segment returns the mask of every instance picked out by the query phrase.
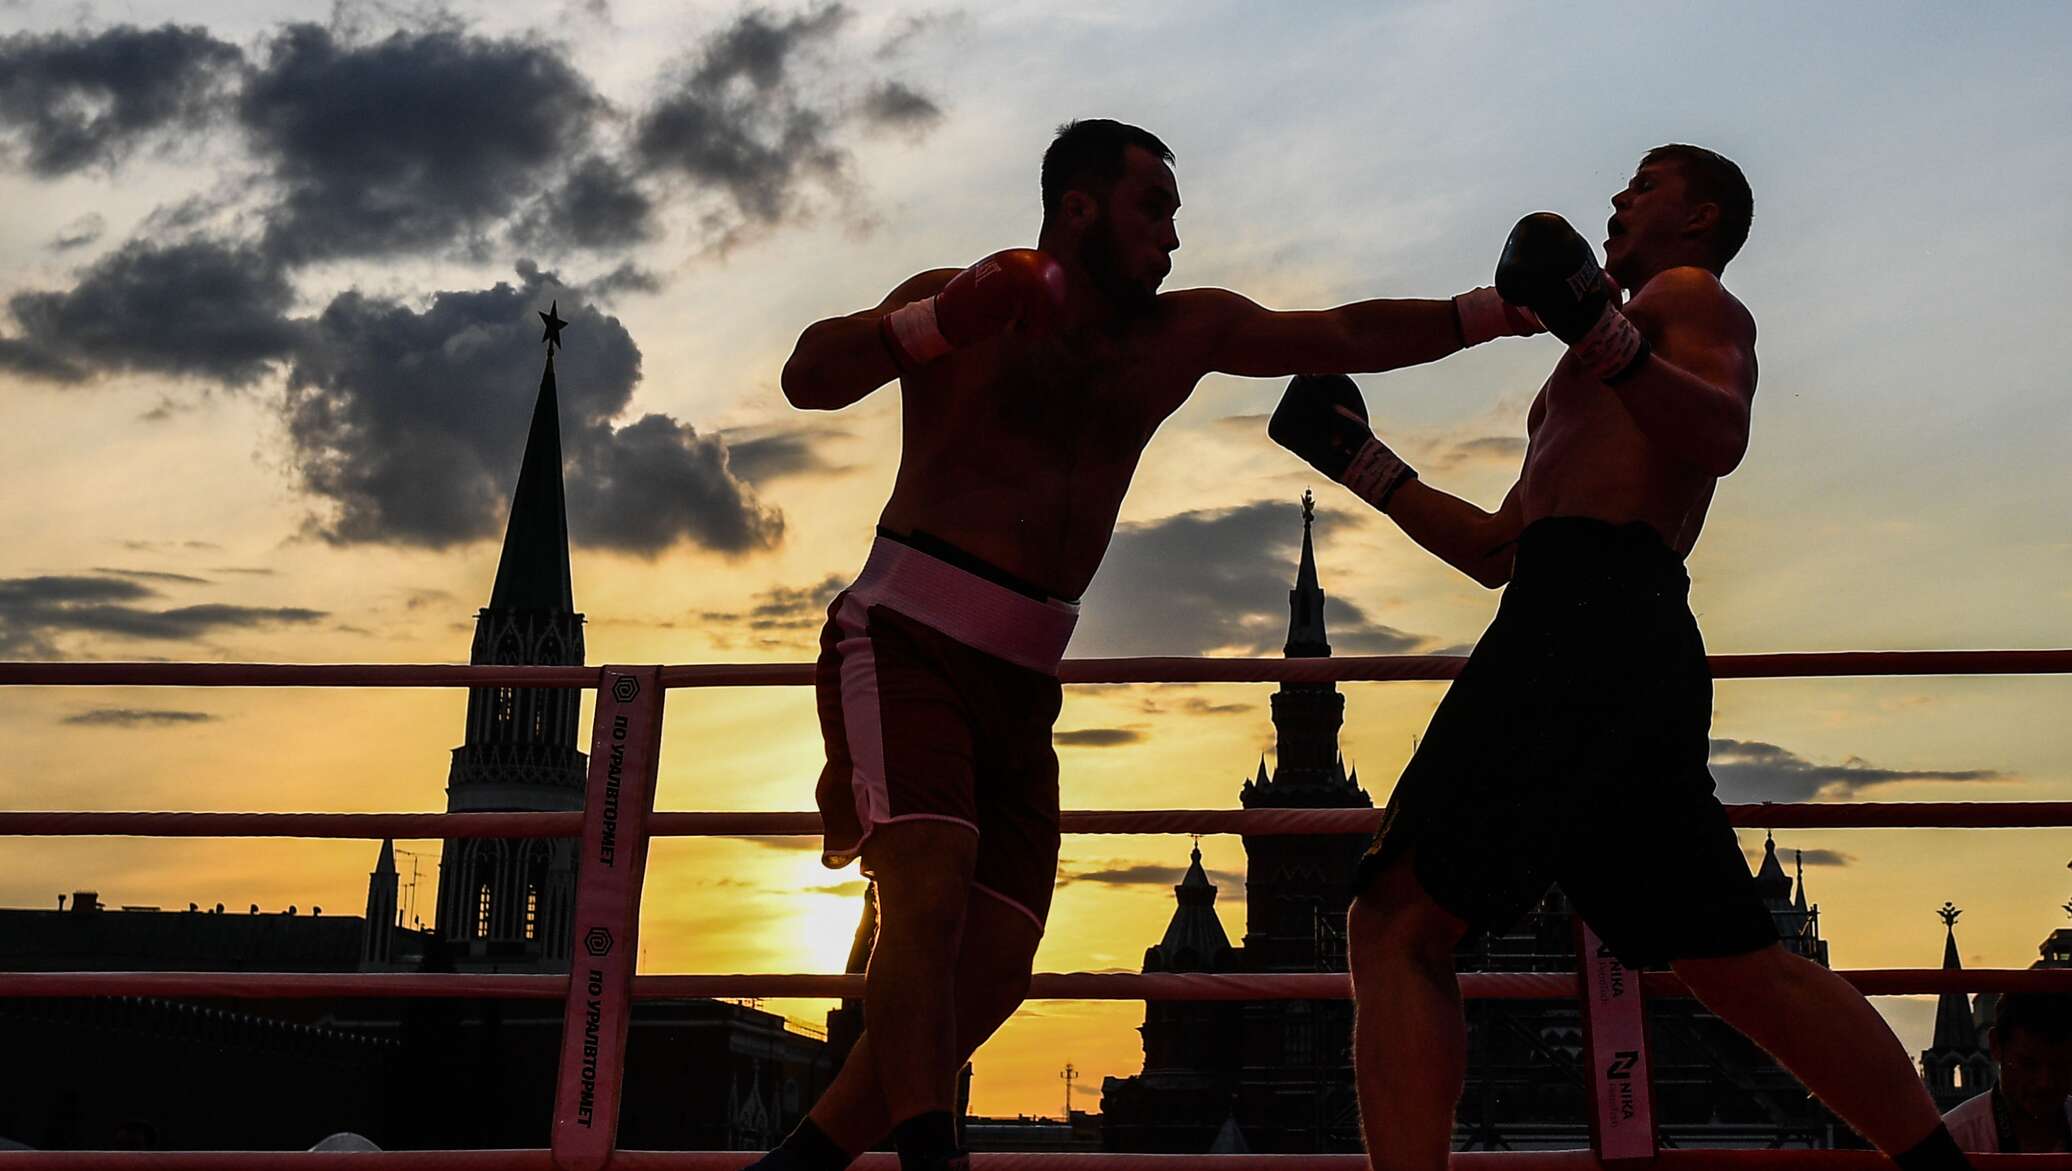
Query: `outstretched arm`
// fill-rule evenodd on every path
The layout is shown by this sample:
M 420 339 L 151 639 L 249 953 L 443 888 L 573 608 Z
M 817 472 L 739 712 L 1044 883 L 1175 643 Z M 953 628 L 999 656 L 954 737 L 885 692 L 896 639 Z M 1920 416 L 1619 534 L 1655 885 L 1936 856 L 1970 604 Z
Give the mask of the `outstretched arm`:
M 786 398 L 795 407 L 812 410 L 837 410 L 860 400 L 900 374 L 880 332 L 880 320 L 901 307 L 938 293 L 959 271 L 951 268 L 919 273 L 896 288 L 879 305 L 861 312 L 815 322 L 802 333 L 782 372 L 781 385 Z
M 1367 300 L 1321 311 L 1271 311 L 1236 293 L 1219 289 L 1201 289 L 1173 295 L 1196 320 L 1205 370 L 1252 377 L 1324 372 L 1339 373 L 1378 372 L 1434 361 L 1491 337 L 1535 333 L 1539 327 L 1514 311 L 1507 317 L 1499 302 L 1470 293 L 1453 300 Z

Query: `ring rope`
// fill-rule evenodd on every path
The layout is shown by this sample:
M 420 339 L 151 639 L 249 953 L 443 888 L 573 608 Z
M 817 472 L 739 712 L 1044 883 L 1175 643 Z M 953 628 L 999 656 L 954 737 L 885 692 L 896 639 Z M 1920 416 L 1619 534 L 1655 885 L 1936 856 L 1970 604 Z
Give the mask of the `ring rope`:
M 530 838 L 575 836 L 582 829 L 580 812 L 331 813 L 0 811 L 0 836 L 290 837 L 335 839 Z M 1734 826 L 1763 828 L 2051 828 L 2072 826 L 2072 802 L 1764 803 L 1725 805 Z M 1078 835 L 1183 833 L 1190 834 L 1315 835 L 1370 833 L 1379 825 L 1380 810 L 1355 809 L 1256 809 L 1080 810 L 1061 813 L 1061 831 Z M 651 814 L 647 832 L 654 837 L 815 837 L 822 831 L 818 812 L 739 812 L 660 812 Z
M 498 975 L 395 973 L 190 972 L 0 972 L 0 997 L 44 999 L 84 996 L 293 999 L 394 997 L 555 999 L 567 993 L 568 976 L 553 974 Z M 1089 1001 L 1191 1001 L 1333 1000 L 1351 998 L 1351 987 L 1346 973 L 1176 973 L 1074 972 L 1033 974 L 1029 999 Z M 743 998 L 858 999 L 864 994 L 864 975 L 831 973 L 721 973 L 635 976 L 634 999 Z M 1926 995 L 1947 992 L 2072 991 L 2072 969 L 2047 968 L 1977 969 L 1863 969 L 1836 972 L 1866 995 Z M 1579 992 L 1575 973 L 1517 972 L 1466 972 L 1458 975 L 1463 996 L 1474 999 L 1537 1000 L 1573 998 Z M 1651 996 L 1689 996 L 1682 981 L 1671 972 L 1642 972 L 1642 989 Z
M 183 686 L 468 687 L 497 686 L 594 688 L 602 668 L 436 664 L 374 665 L 0 662 L 0 686 Z M 1457 675 L 1467 658 L 1453 655 L 1383 655 L 1324 658 L 1195 658 L 1178 656 L 1068 659 L 1060 666 L 1060 680 L 1072 684 L 1168 683 L 1314 683 L 1352 681 L 1449 680 Z M 1712 655 L 1708 659 L 1714 679 L 2072 673 L 2072 649 L 2018 650 L 1843 651 Z M 813 663 L 663 665 L 659 677 L 664 688 L 810 685 L 814 679 Z

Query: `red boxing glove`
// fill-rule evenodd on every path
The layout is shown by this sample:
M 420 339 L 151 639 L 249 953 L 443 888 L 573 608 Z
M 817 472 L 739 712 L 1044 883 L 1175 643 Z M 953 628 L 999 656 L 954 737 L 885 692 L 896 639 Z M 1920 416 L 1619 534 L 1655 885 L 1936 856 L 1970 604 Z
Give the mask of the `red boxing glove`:
M 995 335 L 1020 320 L 1048 321 L 1065 303 L 1067 281 L 1063 269 L 1054 259 L 1034 249 L 1012 249 L 989 256 L 956 275 L 937 295 L 903 306 L 880 319 L 880 334 L 899 369 L 904 370 L 927 363 L 951 351 Z

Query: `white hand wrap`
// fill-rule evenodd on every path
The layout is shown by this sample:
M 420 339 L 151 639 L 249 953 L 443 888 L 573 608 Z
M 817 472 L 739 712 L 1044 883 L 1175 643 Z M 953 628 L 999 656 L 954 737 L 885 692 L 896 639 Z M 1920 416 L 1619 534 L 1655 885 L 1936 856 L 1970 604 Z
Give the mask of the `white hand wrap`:
M 1384 511 L 1389 500 L 1403 484 L 1417 477 L 1417 473 L 1377 439 L 1370 438 L 1347 465 L 1341 482 L 1358 496 L 1377 509 Z
M 889 314 L 884 320 L 884 330 L 888 339 L 904 358 L 901 368 L 924 364 L 949 352 L 953 347 L 941 332 L 937 320 L 936 297 L 930 297 L 907 304 Z
M 1633 371 L 1652 350 L 1643 335 L 1615 304 L 1608 303 L 1596 324 L 1570 347 L 1587 370 L 1594 376 L 1607 382 L 1614 382 Z
M 1507 303 L 1493 287 L 1484 286 L 1467 291 L 1452 298 L 1464 349 L 1506 336 L 1530 336 L 1545 330 L 1529 309 Z

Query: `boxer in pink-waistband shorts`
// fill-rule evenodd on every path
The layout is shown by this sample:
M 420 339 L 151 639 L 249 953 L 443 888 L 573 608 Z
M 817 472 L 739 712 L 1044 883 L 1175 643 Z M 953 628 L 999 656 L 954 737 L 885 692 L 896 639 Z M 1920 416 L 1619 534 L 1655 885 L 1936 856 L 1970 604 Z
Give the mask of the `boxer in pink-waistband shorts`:
M 1063 126 L 1042 161 L 1039 247 L 998 252 L 965 269 L 930 269 L 902 283 L 875 308 L 818 322 L 804 331 L 782 375 L 786 399 L 801 409 L 837 410 L 899 380 L 903 429 L 900 469 L 864 571 L 830 608 L 816 680 L 828 762 L 818 789 L 829 866 L 859 858 L 878 887 L 879 933 L 867 972 L 864 1035 L 808 1118 L 760 1163 L 764 1171 L 837 1171 L 890 1132 L 906 1171 L 957 1167 L 963 1162 L 952 1117 L 956 1070 L 1022 1001 L 1050 902 L 1058 851 L 1058 780 L 1050 733 L 1060 705 L 1056 673 L 1083 593 L 1110 542 L 1120 505 L 1148 440 L 1209 372 L 1255 377 L 1384 370 L 1431 361 L 1494 337 L 1537 332 L 1537 324 L 1484 288 L 1447 300 L 1369 300 L 1318 312 L 1274 312 L 1220 288 L 1159 293 L 1178 245 L 1172 153 L 1150 132 L 1104 119 Z

